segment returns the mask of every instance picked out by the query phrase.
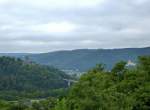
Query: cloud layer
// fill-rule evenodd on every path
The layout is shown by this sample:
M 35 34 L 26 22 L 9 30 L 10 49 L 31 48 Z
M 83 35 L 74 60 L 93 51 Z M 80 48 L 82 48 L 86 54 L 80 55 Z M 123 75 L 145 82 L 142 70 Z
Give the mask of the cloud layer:
M 0 48 L 0 52 L 47 52 L 57 50 L 87 48 L 116 48 L 139 47 L 150 46 L 150 13 L 150 0 L 0 0 Z

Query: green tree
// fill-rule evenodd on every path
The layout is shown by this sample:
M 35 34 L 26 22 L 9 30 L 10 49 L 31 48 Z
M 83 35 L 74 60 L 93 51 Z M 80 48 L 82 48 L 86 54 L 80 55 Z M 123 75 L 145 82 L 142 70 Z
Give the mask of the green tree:
M 118 74 L 123 74 L 124 73 L 126 69 L 126 64 L 128 64 L 124 61 L 119 61 L 121 62 L 115 63 L 117 64 L 113 67 L 112 72 Z

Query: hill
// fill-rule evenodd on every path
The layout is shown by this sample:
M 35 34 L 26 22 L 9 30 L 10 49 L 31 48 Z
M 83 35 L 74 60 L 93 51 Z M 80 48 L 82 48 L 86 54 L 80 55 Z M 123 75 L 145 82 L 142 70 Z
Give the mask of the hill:
M 23 97 L 28 98 L 40 98 L 49 96 L 53 95 L 57 95 L 51 92 L 62 88 L 66 88 L 68 83 L 63 80 L 64 78 L 66 79 L 70 77 L 63 72 L 53 67 L 38 65 L 40 64 L 30 63 L 26 62 L 20 59 L 7 57 L 0 57 L 0 99 L 4 99 L 11 100 L 18 99 Z
M 135 48 L 117 49 L 83 49 L 67 51 L 60 51 L 52 52 L 48 53 L 36 54 L 27 55 L 29 59 L 38 63 L 47 65 L 51 65 L 63 70 L 77 70 L 83 72 L 88 70 L 92 68 L 97 64 L 102 63 L 107 65 L 107 67 L 106 68 L 110 70 L 112 68 L 114 64 L 121 60 L 127 61 L 130 60 L 135 63 L 138 56 L 146 55 L 150 55 L 150 47 L 146 47 L 148 48 Z
M 29 55 L 29 53 L 0 53 L 1 58 L 2 56 L 6 56 L 13 57 L 21 58 L 25 56 Z
M 122 61 L 118 62 L 113 68 L 111 71 L 108 71 L 100 64 L 81 76 L 79 80 L 69 89 L 68 93 L 65 97 L 57 98 L 50 97 L 46 99 L 35 102 L 34 102 L 27 100 L 22 100 L 18 102 L 14 103 L 12 103 L 4 101 L 0 101 L 0 105 L 1 109 L 6 110 L 150 110 L 150 56 L 140 56 L 137 65 L 133 68 L 127 68 L 126 63 L 127 62 Z

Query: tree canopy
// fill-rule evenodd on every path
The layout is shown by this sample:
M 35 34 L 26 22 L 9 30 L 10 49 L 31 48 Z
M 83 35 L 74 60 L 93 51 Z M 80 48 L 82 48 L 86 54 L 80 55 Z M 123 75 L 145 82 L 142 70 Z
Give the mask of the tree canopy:
M 41 98 L 53 95 L 55 96 L 58 93 L 62 91 L 61 88 L 67 88 L 67 82 L 64 81 L 63 78 L 67 78 L 71 77 L 67 75 L 63 72 L 53 67 L 41 65 L 19 59 L 7 57 L 0 57 L 0 97 L 1 99 L 12 100 L 19 99 L 23 97 L 28 98 L 32 97 L 33 98 Z
M 112 70 L 113 71 L 107 71 L 103 68 L 104 66 L 100 64 L 91 70 L 87 72 L 87 74 L 82 75 L 78 82 L 76 83 L 71 87 L 67 96 L 56 99 L 54 98 L 48 98 L 50 99 L 39 101 L 41 102 L 32 103 L 31 106 L 27 106 L 22 103 L 12 104 L 7 110 L 150 110 L 150 56 L 142 56 L 144 57 L 139 57 L 139 63 L 135 66 L 137 67 L 129 68 L 126 67 L 126 62 L 120 61 L 122 62 L 117 63 Z M 0 101 L 0 103 L 3 107 L 8 105 L 9 104 L 5 102 L 1 103 Z M 20 107 L 19 109 L 17 108 L 17 109 L 14 107 Z

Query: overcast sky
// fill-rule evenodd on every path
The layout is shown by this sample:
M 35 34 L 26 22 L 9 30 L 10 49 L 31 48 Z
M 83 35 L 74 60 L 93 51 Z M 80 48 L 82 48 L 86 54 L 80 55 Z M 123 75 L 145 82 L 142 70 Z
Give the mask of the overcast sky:
M 120 48 L 139 47 L 143 47 L 150 46 L 150 0 L 0 0 L 0 52 L 46 52 L 58 50 L 78 49 L 85 48 Z

